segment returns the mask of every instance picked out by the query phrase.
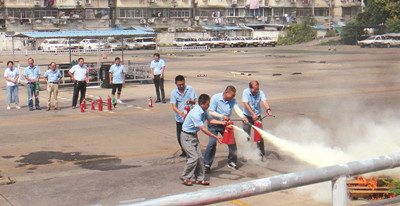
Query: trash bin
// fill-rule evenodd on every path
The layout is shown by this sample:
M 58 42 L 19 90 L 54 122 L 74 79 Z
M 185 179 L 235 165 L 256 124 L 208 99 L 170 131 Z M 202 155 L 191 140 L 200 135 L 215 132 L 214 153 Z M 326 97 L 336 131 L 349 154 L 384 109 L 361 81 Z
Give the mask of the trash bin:
M 109 81 L 109 76 L 110 78 L 109 72 L 111 65 L 112 64 L 103 64 L 100 68 L 100 73 L 101 87 L 104 88 L 110 88 L 112 87 Z

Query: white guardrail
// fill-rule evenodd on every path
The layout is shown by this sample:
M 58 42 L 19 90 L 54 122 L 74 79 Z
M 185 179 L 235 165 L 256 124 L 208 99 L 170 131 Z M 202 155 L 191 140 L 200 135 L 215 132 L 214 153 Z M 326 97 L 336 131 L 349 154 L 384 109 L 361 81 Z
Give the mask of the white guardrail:
M 258 195 L 312 184 L 328 181 L 332 181 L 332 206 L 347 206 L 348 197 L 347 192 L 347 177 L 349 176 L 378 171 L 391 168 L 395 168 L 400 166 L 400 153 L 388 155 L 336 165 L 314 169 L 305 171 L 286 174 L 239 183 L 227 185 L 185 193 L 129 204 L 124 204 L 124 206 L 152 206 L 156 205 L 160 206 L 173 205 L 205 205 Z
M 160 51 L 178 51 L 195 50 L 207 50 L 210 48 L 206 45 L 204 46 L 184 46 L 168 47 L 157 47 L 157 50 Z
M 77 49 L 65 50 L 67 49 L 51 51 L 37 50 L 15 50 L 14 52 L 12 51 L 7 50 L 5 51 L 0 51 L 0 55 L 14 55 L 12 54 L 19 55 L 45 55 L 52 54 L 50 55 L 57 54 L 67 54 L 71 52 L 72 53 L 87 53 L 106 52 L 113 52 L 114 50 L 110 48 L 106 48 L 108 49 L 90 50 L 81 49 Z

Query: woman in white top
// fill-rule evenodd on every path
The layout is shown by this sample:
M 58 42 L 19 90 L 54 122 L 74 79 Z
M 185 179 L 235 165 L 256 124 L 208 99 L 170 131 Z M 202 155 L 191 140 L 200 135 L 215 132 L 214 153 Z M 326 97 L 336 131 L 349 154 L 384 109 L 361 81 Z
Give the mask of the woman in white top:
M 8 61 L 7 64 L 7 68 L 5 71 L 4 76 L 7 82 L 7 96 L 8 104 L 7 109 L 10 110 L 11 108 L 11 104 L 14 103 L 16 104 L 16 108 L 20 110 L 20 106 L 18 105 L 19 101 L 18 92 L 18 88 L 19 70 L 16 68 L 14 68 L 14 64 L 12 61 Z

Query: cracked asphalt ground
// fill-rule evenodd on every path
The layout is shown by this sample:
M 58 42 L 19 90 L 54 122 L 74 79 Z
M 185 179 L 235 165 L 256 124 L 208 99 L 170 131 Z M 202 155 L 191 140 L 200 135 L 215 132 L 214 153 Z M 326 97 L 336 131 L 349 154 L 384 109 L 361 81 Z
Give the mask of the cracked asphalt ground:
M 6 110 L 6 84 L 4 78 L 0 78 L 0 170 L 4 184 L 9 177 L 15 184 L 0 185 L 0 205 L 114 205 L 130 203 L 163 196 L 204 189 L 202 186 L 184 187 L 178 179 L 186 161 L 178 157 L 180 153 L 176 138 L 174 116 L 170 104 L 154 104 L 153 108 L 147 108 L 148 98 L 155 95 L 153 84 L 128 83 L 123 89 L 121 99 L 126 103 L 117 105 L 116 110 L 103 112 L 87 110 L 82 114 L 79 109 L 71 110 L 72 87 L 61 87 L 59 97 L 60 111 L 28 111 L 26 87 L 19 87 L 19 93 L 21 109 Z M 198 95 L 205 93 L 212 95 L 222 91 L 228 85 L 234 85 L 238 91 L 236 99 L 241 102 L 242 92 L 251 80 L 258 80 L 267 97 L 276 118 L 267 118 L 264 122 L 264 128 L 272 131 L 283 122 L 298 117 L 305 117 L 324 124 L 326 118 L 321 113 L 321 107 L 334 100 L 349 101 L 356 99 L 365 103 L 367 108 L 399 109 L 400 95 L 399 48 L 379 49 L 364 49 L 354 46 L 338 46 L 336 53 L 323 46 L 299 46 L 214 49 L 210 51 L 186 52 L 162 52 L 161 56 L 167 63 L 165 87 L 168 101 L 171 92 L 175 87 L 173 80 L 176 75 L 183 74 L 186 78 L 186 83 L 194 87 Z M 226 145 L 219 145 L 212 171 L 208 177 L 213 187 L 313 168 L 267 143 L 265 149 L 278 155 L 269 155 L 266 162 L 239 162 L 240 170 L 234 171 L 226 167 L 227 149 Z M 292 189 L 221 203 L 216 205 L 332 205 L 328 202 L 321 202 L 310 195 L 300 193 L 298 189 Z M 125 53 L 125 59 L 138 63 L 150 63 L 153 51 L 131 51 Z M 68 55 L 33 55 L 37 64 L 46 64 L 52 61 L 67 63 Z M 111 93 L 111 89 L 87 88 L 88 94 L 105 98 Z M 343 110 L 356 116 L 358 111 L 346 110 L 345 105 L 336 104 L 330 110 Z M 0 56 L 1 65 L 0 74 L 4 74 L 5 64 L 12 56 Z M 40 91 L 40 103 L 43 109 L 46 103 L 46 91 Z M 201 145 L 204 150 L 209 139 L 203 134 L 199 134 Z M 25 66 L 28 56 L 16 56 L 16 62 Z M 97 57 L 89 54 L 83 54 L 87 62 L 97 62 Z M 363 205 L 366 201 L 349 201 L 349 205 Z M 314 190 L 317 196 L 329 196 L 325 191 Z M 116 52 L 103 61 L 110 61 L 120 53 Z M 235 75 L 231 72 L 250 73 L 251 76 Z

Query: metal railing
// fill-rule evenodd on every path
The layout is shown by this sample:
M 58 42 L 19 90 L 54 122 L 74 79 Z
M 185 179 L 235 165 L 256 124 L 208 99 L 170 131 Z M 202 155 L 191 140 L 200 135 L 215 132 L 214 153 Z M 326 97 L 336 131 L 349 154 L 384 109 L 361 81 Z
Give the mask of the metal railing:
M 204 46 L 184 46 L 168 47 L 157 47 L 157 50 L 160 51 L 179 51 L 196 50 L 208 50 L 209 48 L 210 47 L 206 45 Z
M 400 153 L 387 155 L 364 160 L 320 168 L 299 172 L 286 174 L 265 178 L 234 184 L 221 186 L 213 188 L 174 195 L 125 205 L 126 206 L 138 206 L 171 205 L 203 205 L 227 201 L 247 197 L 258 195 L 281 190 L 303 186 L 328 181 L 332 181 L 332 197 L 334 206 L 346 206 L 348 201 L 346 178 L 350 176 L 398 167 L 400 166 Z
M 49 55 L 60 54 L 79 53 L 86 53 L 105 52 L 113 52 L 114 50 L 110 48 L 106 48 L 104 49 L 95 50 L 93 49 L 70 49 L 72 50 L 64 49 L 51 51 L 37 50 L 16 50 L 14 51 L 14 55 Z M 3 51 L 0 51 L 0 55 L 4 55 L 2 56 L 9 55 L 13 55 L 13 51 L 7 50 Z

